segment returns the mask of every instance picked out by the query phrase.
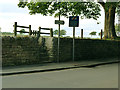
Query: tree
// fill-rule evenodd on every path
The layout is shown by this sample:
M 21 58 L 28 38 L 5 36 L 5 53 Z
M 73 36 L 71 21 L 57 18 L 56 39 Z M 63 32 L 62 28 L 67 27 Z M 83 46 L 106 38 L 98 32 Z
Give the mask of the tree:
M 115 2 L 110 2 L 110 0 L 107 0 L 105 3 L 103 0 L 99 0 L 98 4 L 99 2 L 102 6 L 104 10 L 105 14 L 105 20 L 104 33 L 104 38 L 116 38 L 117 36 L 115 30 L 115 24 L 114 26 L 115 19 L 115 15 L 116 11 L 119 12 L 118 6 L 119 8 L 119 4 L 118 0 L 116 1 L 118 2 L 113 1 Z
M 27 3 L 29 2 L 24 2 L 20 1 L 18 5 L 19 7 L 24 8 L 26 6 L 29 8 L 27 9 L 31 11 L 28 13 L 33 14 L 39 13 L 45 16 L 50 15 L 50 16 L 54 15 L 56 17 L 60 15 L 63 16 L 68 17 L 70 15 L 74 15 L 74 16 L 78 15 L 82 17 L 81 18 L 85 17 L 88 18 L 92 18 L 96 20 L 100 15 L 100 10 L 99 6 L 101 5 L 94 3 L 96 2 L 55 2 L 54 0 L 51 2 L 34 2 L 31 0 L 31 2 Z
M 115 27 L 116 32 L 120 32 L 120 24 L 116 24 Z
M 118 36 L 120 32 L 120 24 L 116 24 L 115 27 L 115 29 Z
M 62 29 L 61 31 L 60 29 L 60 36 L 66 35 L 66 31 Z M 55 35 L 58 35 L 58 30 L 56 30 L 52 33 Z
M 20 34 L 23 34 L 25 31 L 25 29 L 21 29 L 20 32 Z
M 81 16 L 81 18 L 85 17 L 90 19 L 91 18 L 95 19 L 96 21 L 97 19 L 100 15 L 100 6 L 101 4 L 104 9 L 105 13 L 105 20 L 104 33 L 104 37 L 107 38 L 116 38 L 117 36 L 115 32 L 115 24 L 114 26 L 115 18 L 115 14 L 116 10 L 119 11 L 117 8 L 119 3 L 120 2 L 111 2 L 107 0 L 107 2 L 105 2 L 102 0 L 98 0 L 98 3 L 92 2 L 88 1 L 90 2 L 54 2 L 56 1 L 50 2 L 34 2 L 32 1 L 28 3 L 29 2 L 24 2 L 20 1 L 18 5 L 20 7 L 24 8 L 26 5 L 30 11 L 30 12 L 28 13 L 33 14 L 39 13 L 43 15 L 51 15 L 51 17 L 54 13 L 55 17 L 57 17 L 59 15 L 67 17 L 70 15 L 77 15 Z
M 2 32 L 2 35 L 5 36 L 13 36 L 14 34 L 10 32 Z
M 91 35 L 92 38 L 92 35 L 96 35 L 97 32 L 94 31 L 88 34 Z

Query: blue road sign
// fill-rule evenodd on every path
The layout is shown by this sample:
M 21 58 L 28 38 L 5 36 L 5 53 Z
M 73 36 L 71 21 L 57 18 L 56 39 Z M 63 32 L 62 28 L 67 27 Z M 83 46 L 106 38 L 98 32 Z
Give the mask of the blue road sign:
M 69 19 L 69 27 L 79 27 L 79 16 L 70 16 Z

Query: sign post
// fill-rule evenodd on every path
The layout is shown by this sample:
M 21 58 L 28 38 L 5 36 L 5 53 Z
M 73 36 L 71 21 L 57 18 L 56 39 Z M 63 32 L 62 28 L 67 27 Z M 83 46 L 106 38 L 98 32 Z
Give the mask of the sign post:
M 74 58 L 75 48 L 74 50 L 75 46 L 75 27 L 73 27 L 73 60 L 74 62 Z
M 60 53 L 60 25 L 64 25 L 66 23 L 62 20 L 60 20 L 60 14 L 59 16 L 59 20 L 55 20 L 55 24 L 58 24 L 58 57 L 57 62 L 59 63 L 60 60 L 59 59 L 60 55 L 59 51 Z
M 79 16 L 70 16 L 69 19 L 69 27 L 73 27 L 73 60 L 74 62 L 75 54 L 74 56 L 75 52 L 75 27 L 78 27 L 79 25 Z
M 59 51 L 60 52 L 59 46 L 60 48 L 60 22 L 58 25 L 58 58 L 57 62 L 59 63 L 60 59 L 59 60 L 60 55 Z M 59 15 L 59 22 L 60 20 L 60 13 Z

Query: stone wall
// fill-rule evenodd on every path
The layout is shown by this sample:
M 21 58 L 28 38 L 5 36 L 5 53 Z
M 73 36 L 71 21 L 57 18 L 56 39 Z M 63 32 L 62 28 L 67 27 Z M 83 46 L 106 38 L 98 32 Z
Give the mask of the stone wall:
M 113 41 L 103 40 L 99 40 L 83 39 L 75 39 L 75 60 L 78 61 L 82 60 L 95 59 L 106 58 L 110 58 L 119 57 L 120 55 L 120 41 Z M 68 38 L 62 38 L 64 39 L 60 39 L 60 61 L 70 61 L 70 60 L 72 61 L 73 44 L 73 39 L 71 38 L 72 39 Z M 58 57 L 56 56 L 57 50 L 57 38 L 54 38 L 53 43 L 54 41 L 54 46 L 53 44 L 55 51 L 54 49 L 54 54 L 55 56 L 53 57 Z
M 18 38 L 10 37 L 3 37 L 2 40 L 2 65 L 5 66 L 19 65 L 30 64 L 36 64 L 46 62 L 56 62 L 57 60 L 57 44 L 58 44 L 57 40 L 58 40 L 57 38 L 49 37 L 40 37 L 37 41 L 37 38 L 33 37 L 16 37 Z M 93 59 L 107 58 L 118 57 L 120 52 L 120 41 L 112 41 L 98 40 L 76 39 L 75 42 L 75 59 L 76 61 L 80 60 Z M 72 50 L 73 52 L 72 45 L 72 38 L 61 38 L 60 41 L 60 60 L 61 62 L 66 61 L 72 61 Z
M 3 66 L 16 65 L 31 64 L 35 64 L 40 63 L 44 61 L 49 59 L 48 53 L 47 52 L 46 47 L 45 47 L 43 42 L 40 42 L 43 44 L 39 44 L 37 40 L 37 38 L 30 37 L 32 38 L 26 37 L 19 37 L 15 38 L 11 37 L 3 37 L 2 40 L 2 64 Z

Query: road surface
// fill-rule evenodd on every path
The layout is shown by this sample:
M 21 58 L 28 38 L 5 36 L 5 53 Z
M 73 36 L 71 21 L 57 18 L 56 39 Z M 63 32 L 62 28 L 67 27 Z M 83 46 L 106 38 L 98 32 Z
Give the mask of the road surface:
M 118 64 L 110 64 L 108 65 L 104 65 L 93 68 L 81 68 L 65 70 L 59 71 L 43 72 L 37 73 L 25 74 L 19 75 L 3 76 L 2 79 L 3 79 L 2 81 L 3 85 L 2 83 L 3 88 L 118 88 Z

